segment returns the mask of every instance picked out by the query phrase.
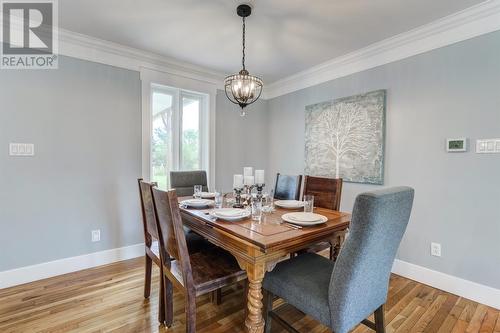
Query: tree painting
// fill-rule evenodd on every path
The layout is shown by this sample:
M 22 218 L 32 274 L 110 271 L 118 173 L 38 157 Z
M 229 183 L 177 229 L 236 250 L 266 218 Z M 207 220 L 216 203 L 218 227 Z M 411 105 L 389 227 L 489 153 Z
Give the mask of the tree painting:
M 385 121 L 385 89 L 364 94 L 316 104 L 306 107 L 306 123 L 305 144 L 306 174 L 334 178 L 342 178 L 346 181 L 364 183 L 383 184 L 384 125 Z

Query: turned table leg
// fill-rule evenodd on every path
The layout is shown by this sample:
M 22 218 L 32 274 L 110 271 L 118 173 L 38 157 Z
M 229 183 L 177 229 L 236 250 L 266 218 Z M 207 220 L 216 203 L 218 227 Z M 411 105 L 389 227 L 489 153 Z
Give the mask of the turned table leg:
M 262 311 L 263 307 L 262 298 L 263 298 L 262 289 L 262 283 L 265 272 L 265 264 L 259 264 L 255 265 L 251 264 L 246 264 L 246 269 L 248 278 L 247 311 L 247 316 L 245 323 L 246 332 L 251 333 L 263 333 L 265 324 Z

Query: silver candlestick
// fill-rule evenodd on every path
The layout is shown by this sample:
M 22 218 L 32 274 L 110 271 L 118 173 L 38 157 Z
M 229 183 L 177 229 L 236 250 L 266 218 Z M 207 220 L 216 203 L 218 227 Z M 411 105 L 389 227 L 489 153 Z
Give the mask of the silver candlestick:
M 243 190 L 243 188 L 234 188 L 235 196 L 235 203 L 233 204 L 233 208 L 243 208 L 244 206 L 241 202 L 241 194 Z
M 244 185 L 244 189 L 246 196 L 245 201 L 243 205 L 249 205 L 251 201 L 252 193 L 251 195 L 252 189 L 256 186 L 252 185 Z
M 256 184 L 256 186 L 255 186 L 257 190 L 257 198 L 262 199 L 263 195 L 262 193 L 263 189 L 265 186 L 265 184 Z

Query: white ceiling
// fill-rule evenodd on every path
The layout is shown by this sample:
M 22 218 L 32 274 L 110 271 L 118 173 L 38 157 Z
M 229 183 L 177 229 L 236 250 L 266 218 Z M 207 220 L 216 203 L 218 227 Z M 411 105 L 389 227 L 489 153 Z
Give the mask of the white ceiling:
M 269 83 L 381 40 L 412 29 L 479 3 L 484 0 L 255 0 L 250 2 L 254 8 L 252 16 L 247 20 L 247 68 L 252 74 L 261 76 L 265 82 Z M 59 0 L 59 23 L 61 28 L 141 49 L 225 73 L 238 72 L 241 66 L 241 20 L 235 13 L 236 6 L 241 2 L 229 0 Z

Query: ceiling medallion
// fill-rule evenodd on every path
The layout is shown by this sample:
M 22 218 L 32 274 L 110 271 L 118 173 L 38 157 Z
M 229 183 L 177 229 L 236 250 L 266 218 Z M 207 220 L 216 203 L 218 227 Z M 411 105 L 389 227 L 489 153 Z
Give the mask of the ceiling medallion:
M 242 27 L 242 68 L 240 72 L 226 77 L 224 82 L 226 97 L 233 103 L 238 104 L 241 108 L 241 116 L 245 116 L 246 113 L 244 108 L 258 100 L 262 92 L 263 82 L 260 78 L 249 74 L 245 67 L 245 20 L 251 13 L 251 6 L 244 4 L 237 6 L 237 12 L 238 16 L 242 17 L 243 26 Z

